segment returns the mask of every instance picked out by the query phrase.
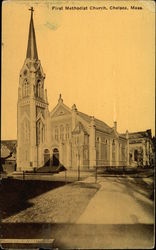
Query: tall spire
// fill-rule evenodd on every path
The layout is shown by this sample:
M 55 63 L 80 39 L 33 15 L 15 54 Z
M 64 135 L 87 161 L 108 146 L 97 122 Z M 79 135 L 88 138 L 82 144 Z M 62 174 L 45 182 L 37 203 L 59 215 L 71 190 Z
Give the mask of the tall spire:
M 29 30 L 28 44 L 26 58 L 34 59 L 38 59 L 38 56 L 36 43 L 35 32 L 33 20 L 33 12 L 34 10 L 32 6 L 29 10 L 31 11 L 31 16 Z

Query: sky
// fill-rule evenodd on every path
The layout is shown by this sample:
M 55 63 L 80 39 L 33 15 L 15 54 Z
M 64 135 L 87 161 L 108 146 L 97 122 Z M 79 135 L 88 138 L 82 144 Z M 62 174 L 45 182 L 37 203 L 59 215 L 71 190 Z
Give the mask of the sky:
M 1 139 L 17 139 L 17 105 L 19 78 L 19 74 L 24 62 L 26 54 L 30 17 L 29 7 L 34 6 L 34 21 L 39 59 L 46 75 L 45 84 L 47 90 L 50 112 L 57 104 L 59 96 L 61 92 L 64 103 L 70 107 L 75 103 L 78 110 L 102 120 L 110 126 L 113 127 L 113 121 L 116 119 L 119 133 L 123 133 L 127 130 L 131 132 L 151 129 L 154 136 L 155 128 L 155 27 L 155 12 L 154 2 L 148 1 L 107 1 L 58 1 L 15 1 L 3 1 L 2 12 L 2 87 L 1 101 L 2 105 L 1 112 Z M 52 6 L 66 6 L 106 6 L 107 10 L 66 10 L 60 11 L 56 10 L 52 10 Z M 110 10 L 110 6 L 127 6 L 128 10 Z M 142 10 L 131 10 L 130 5 L 142 6 Z

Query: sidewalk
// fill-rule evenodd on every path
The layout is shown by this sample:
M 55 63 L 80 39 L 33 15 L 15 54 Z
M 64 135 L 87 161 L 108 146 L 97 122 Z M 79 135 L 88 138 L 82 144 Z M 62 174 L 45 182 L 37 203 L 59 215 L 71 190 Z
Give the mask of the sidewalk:
M 104 180 L 99 182 L 101 186 L 100 190 L 94 196 L 89 203 L 84 213 L 80 217 L 77 222 L 77 224 L 134 224 L 138 223 L 149 224 L 154 224 L 154 203 L 144 195 L 143 191 L 137 187 L 133 189 L 133 188 L 129 186 L 128 180 L 124 180 L 121 178 L 112 178 L 106 177 L 102 179 Z M 91 177 L 90 179 L 84 181 L 91 181 Z

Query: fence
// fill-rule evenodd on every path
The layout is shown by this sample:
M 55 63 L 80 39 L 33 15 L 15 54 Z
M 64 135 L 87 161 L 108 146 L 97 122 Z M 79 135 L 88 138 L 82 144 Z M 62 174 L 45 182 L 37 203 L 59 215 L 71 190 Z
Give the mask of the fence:
M 133 177 L 149 177 L 154 175 L 154 169 L 150 168 L 144 168 L 138 167 L 134 168 L 127 166 L 96 166 L 95 169 L 95 182 L 97 182 L 98 175 L 99 176 L 118 176 L 125 177 L 127 175 L 131 175 Z

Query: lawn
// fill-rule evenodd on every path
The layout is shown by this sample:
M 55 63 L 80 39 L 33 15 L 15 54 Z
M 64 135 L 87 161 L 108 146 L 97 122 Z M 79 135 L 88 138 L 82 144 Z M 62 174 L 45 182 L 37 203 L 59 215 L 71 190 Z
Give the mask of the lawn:
M 84 211 L 90 200 L 96 193 L 100 186 L 99 184 L 89 184 L 82 182 L 78 182 L 66 184 L 66 186 L 64 182 L 50 181 L 45 181 L 29 180 L 25 181 L 12 179 L 14 180 L 4 180 L 1 187 L 1 206 L 2 222 L 15 223 L 29 223 L 31 222 L 36 223 L 40 222 L 49 223 L 74 223 Z

